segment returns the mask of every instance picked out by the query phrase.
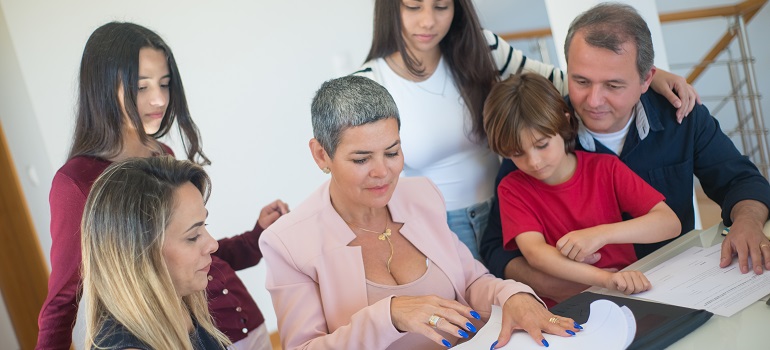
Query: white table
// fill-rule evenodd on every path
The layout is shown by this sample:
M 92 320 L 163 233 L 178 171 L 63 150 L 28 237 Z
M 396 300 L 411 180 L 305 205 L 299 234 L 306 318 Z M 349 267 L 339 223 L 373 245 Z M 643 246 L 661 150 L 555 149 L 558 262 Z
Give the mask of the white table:
M 698 349 L 770 349 L 770 306 L 765 304 L 767 296 L 761 300 L 754 303 L 745 309 L 731 317 L 726 317 L 715 315 L 699 328 L 667 348 L 673 350 Z M 721 223 L 705 230 L 693 230 L 626 268 L 630 270 L 638 270 L 644 272 L 694 246 L 709 247 L 722 242 L 723 238 L 720 233 L 724 227 Z M 603 288 L 593 287 L 587 291 L 604 294 L 628 297 L 620 293 Z

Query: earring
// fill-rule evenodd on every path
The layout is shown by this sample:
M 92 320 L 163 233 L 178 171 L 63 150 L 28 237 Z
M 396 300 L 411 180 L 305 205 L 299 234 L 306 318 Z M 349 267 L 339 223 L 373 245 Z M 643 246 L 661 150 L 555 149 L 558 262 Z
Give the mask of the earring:
M 322 169 L 322 172 L 325 174 L 329 174 L 331 171 L 329 167 L 326 167 Z

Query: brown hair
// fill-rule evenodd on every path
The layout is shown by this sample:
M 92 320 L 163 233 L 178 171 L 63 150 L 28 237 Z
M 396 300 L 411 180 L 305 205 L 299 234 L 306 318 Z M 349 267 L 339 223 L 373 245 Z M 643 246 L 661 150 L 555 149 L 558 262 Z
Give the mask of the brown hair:
M 521 132 L 528 129 L 534 130 L 545 135 L 560 135 L 564 140 L 566 153 L 570 153 L 574 151 L 577 134 L 577 120 L 571 116 L 570 110 L 563 98 L 550 81 L 540 75 L 526 73 L 519 75 L 514 75 L 503 81 L 496 84 L 492 89 L 484 105 L 484 125 L 487 135 L 490 149 L 502 156 L 507 157 L 522 151 Z
M 442 56 L 450 70 L 454 81 L 471 115 L 472 127 L 470 136 L 477 141 L 482 141 L 485 137 L 482 112 L 484 101 L 492 86 L 497 81 L 499 73 L 492 58 L 489 46 L 483 34 L 479 19 L 471 0 L 454 0 L 454 16 L 448 32 L 439 45 Z M 382 58 L 399 51 L 409 72 L 417 76 L 423 76 L 424 70 L 419 68 L 420 62 L 410 56 L 402 35 L 401 7 L 403 3 L 399 0 L 376 0 L 374 11 L 374 27 L 372 44 L 366 61 L 378 58 Z
M 190 115 L 178 67 L 170 47 L 154 32 L 137 24 L 125 22 L 110 22 L 99 27 L 91 35 L 86 43 L 80 66 L 77 116 L 72 145 L 68 159 L 83 155 L 104 158 L 113 158 L 122 152 L 125 121 L 118 98 L 121 93 L 124 97 L 128 119 L 136 130 L 142 143 L 146 145 L 155 139 L 165 136 L 172 128 L 175 120 L 188 159 L 207 166 L 211 162 L 202 151 L 202 141 L 197 127 Z M 138 89 L 139 52 L 143 48 L 150 48 L 160 50 L 165 54 L 170 75 L 168 105 L 158 131 L 151 135 L 146 135 L 136 106 L 136 97 Z
M 564 45 L 564 53 L 567 60 L 572 40 L 577 32 L 583 32 L 585 42 L 594 47 L 610 50 L 618 54 L 622 53 L 624 43 L 630 42 L 637 47 L 636 62 L 637 70 L 641 80 L 644 81 L 654 64 L 654 52 L 651 34 L 646 22 L 636 10 L 631 5 L 616 3 L 601 3 L 582 13 L 574 19 L 569 28 Z

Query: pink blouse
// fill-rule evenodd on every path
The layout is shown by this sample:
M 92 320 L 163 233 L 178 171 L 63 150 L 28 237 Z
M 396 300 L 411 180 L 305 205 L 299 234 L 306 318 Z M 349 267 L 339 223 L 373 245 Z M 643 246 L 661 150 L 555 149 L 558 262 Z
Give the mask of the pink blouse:
M 392 296 L 411 296 L 434 295 L 451 300 L 456 300 L 456 294 L 449 278 L 442 270 L 428 259 L 426 259 L 427 270 L 421 277 L 416 280 L 406 284 L 400 285 L 385 285 L 366 280 L 366 287 L 369 306 L 385 298 Z M 438 344 L 421 334 L 417 333 L 408 333 L 390 345 L 387 349 L 447 349 L 442 345 Z M 440 330 L 440 334 L 454 345 L 458 338 Z M 439 322 L 446 322 L 445 319 Z

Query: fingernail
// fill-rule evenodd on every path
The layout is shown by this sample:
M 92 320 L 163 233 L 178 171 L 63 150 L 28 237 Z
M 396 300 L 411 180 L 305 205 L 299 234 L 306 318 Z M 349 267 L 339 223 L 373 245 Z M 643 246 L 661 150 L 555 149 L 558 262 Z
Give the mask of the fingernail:
M 451 343 L 447 340 L 446 339 L 442 339 L 442 343 L 448 348 L 452 347 L 451 346 Z
M 541 342 L 545 347 L 549 347 L 549 342 L 548 344 L 547 340 L 543 339 Z
M 475 332 L 474 333 L 477 331 L 475 326 L 472 323 L 468 322 L 466 324 L 467 329 L 471 332 Z
M 472 310 L 470 313 L 472 317 L 473 317 L 478 320 L 479 318 L 480 320 L 480 316 L 476 311 Z
M 574 323 L 574 327 L 578 329 L 583 329 L 583 328 L 579 323 L 575 322 Z
M 566 330 L 566 333 L 572 336 L 574 336 L 577 334 L 571 330 Z
M 494 350 L 496 345 L 498 344 L 498 341 L 497 340 L 493 342 L 490 348 L 490 350 Z
M 466 338 L 468 337 L 468 333 L 464 331 L 461 328 L 460 330 L 459 328 L 458 333 L 461 337 Z

